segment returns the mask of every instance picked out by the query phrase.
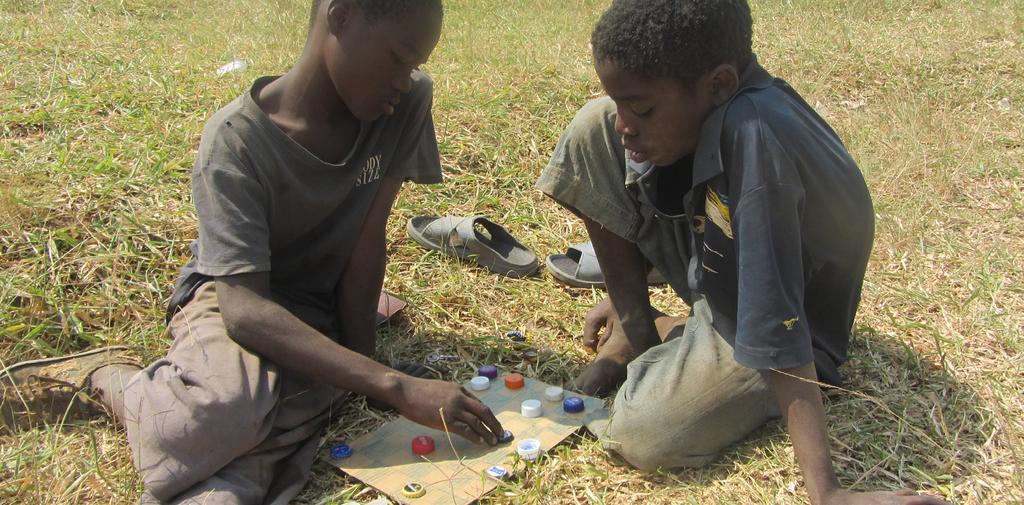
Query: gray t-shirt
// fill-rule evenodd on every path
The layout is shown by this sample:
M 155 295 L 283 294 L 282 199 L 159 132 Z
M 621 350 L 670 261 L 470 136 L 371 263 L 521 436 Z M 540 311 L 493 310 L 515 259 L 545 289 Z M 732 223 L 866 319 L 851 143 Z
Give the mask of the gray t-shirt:
M 323 330 L 323 314 L 330 314 L 333 322 L 336 287 L 350 259 L 357 238 L 383 177 L 399 178 L 420 183 L 437 183 L 442 181 L 438 149 L 431 115 L 432 81 L 419 70 L 412 75 L 412 87 L 392 114 L 362 125 L 355 146 L 340 164 L 325 163 L 281 131 L 259 107 L 253 98 L 273 77 L 259 78 L 247 92 L 216 113 L 205 127 L 193 171 L 193 196 L 199 219 L 199 238 L 191 244 L 193 258 L 181 271 L 169 309 L 169 314 L 188 301 L 197 286 L 213 277 L 255 272 L 270 272 L 272 291 L 277 301 L 301 318 Z

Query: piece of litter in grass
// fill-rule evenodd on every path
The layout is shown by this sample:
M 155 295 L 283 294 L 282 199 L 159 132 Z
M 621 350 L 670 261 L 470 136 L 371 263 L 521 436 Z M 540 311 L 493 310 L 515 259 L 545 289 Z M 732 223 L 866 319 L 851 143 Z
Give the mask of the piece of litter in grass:
M 216 75 L 221 76 L 225 75 L 229 73 L 243 71 L 247 69 L 248 65 L 245 61 L 241 60 L 234 60 L 222 66 L 216 70 Z
M 866 106 L 866 100 L 845 100 L 840 103 L 844 106 L 852 110 L 857 110 Z
M 1012 108 L 1012 103 L 1009 97 L 1005 97 L 997 102 L 997 108 L 1002 111 L 1010 111 Z

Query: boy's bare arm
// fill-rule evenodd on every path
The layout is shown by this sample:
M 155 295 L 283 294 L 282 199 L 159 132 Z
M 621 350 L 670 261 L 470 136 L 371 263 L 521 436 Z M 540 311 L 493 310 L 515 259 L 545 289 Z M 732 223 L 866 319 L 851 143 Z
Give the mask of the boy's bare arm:
M 832 465 L 821 393 L 816 381 L 816 372 L 814 363 L 796 369 L 761 371 L 773 391 L 787 424 L 798 462 L 803 473 L 811 503 L 815 505 L 868 504 L 949 505 L 945 501 L 929 496 L 917 494 L 911 491 L 858 493 L 840 487 Z
M 609 296 L 631 347 L 638 354 L 661 342 L 651 312 L 647 279 L 648 267 L 646 259 L 636 245 L 616 235 L 594 221 L 581 215 L 599 260 Z
M 259 272 L 220 277 L 215 280 L 220 308 L 229 337 L 245 348 L 272 361 L 289 372 L 313 381 L 325 383 L 395 405 L 401 414 L 413 421 L 437 429 L 444 429 L 445 425 L 452 431 L 476 443 L 497 444 L 495 433 L 501 433 L 503 429 L 491 411 L 481 402 L 458 385 L 442 381 L 416 378 L 400 373 L 365 356 L 342 346 L 307 325 L 273 300 L 270 289 L 269 273 Z
M 393 203 L 402 185 L 402 180 L 385 176 L 382 181 L 356 242 L 353 253 L 337 287 L 337 314 L 341 326 L 342 344 L 352 350 L 371 357 L 375 351 L 376 337 L 376 312 L 378 297 L 383 285 L 386 263 L 386 227 Z

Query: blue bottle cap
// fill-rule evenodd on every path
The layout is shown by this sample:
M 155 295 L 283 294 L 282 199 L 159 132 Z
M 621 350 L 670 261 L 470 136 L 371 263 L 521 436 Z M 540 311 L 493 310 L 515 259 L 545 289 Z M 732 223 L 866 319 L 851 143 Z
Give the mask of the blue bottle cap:
M 487 377 L 492 380 L 497 378 L 498 374 L 498 370 L 496 366 L 492 365 L 483 365 L 478 370 L 478 376 L 482 376 Z
M 563 406 L 565 412 L 570 413 L 578 413 L 584 411 L 584 401 L 578 397 L 572 396 L 564 399 Z
M 333 459 L 343 459 L 347 458 L 352 455 L 352 448 L 347 444 L 341 443 L 335 445 L 330 448 L 330 454 Z
M 510 442 L 515 438 L 512 432 L 508 430 L 504 430 L 502 434 L 498 438 L 498 443 L 506 443 Z
M 506 337 L 515 342 L 523 342 L 527 340 L 524 334 L 517 330 L 510 330 L 506 333 Z
M 501 466 L 496 465 L 489 467 L 486 471 L 487 475 L 494 479 L 503 480 L 509 477 L 509 472 L 505 468 Z

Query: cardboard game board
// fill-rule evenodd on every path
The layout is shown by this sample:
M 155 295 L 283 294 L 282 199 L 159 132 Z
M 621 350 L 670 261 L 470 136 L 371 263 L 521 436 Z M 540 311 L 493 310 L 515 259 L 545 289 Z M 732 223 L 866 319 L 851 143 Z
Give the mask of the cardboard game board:
M 500 375 L 497 380 L 493 380 L 488 390 L 474 392 L 494 413 L 505 429 L 512 431 L 515 441 L 493 447 L 476 445 L 452 433 L 450 439 L 444 432 L 424 427 L 402 418 L 394 420 L 350 443 L 353 453 L 346 459 L 329 461 L 342 471 L 388 495 L 398 502 L 420 505 L 462 505 L 470 503 L 497 488 L 497 482 L 486 475 L 485 471 L 493 465 L 502 465 L 508 468 L 516 453 L 516 441 L 528 438 L 539 439 L 543 453 L 548 451 L 570 435 L 593 421 L 607 419 L 608 413 L 601 399 L 580 395 L 586 407 L 582 413 L 570 414 L 564 412 L 561 402 L 545 401 L 543 393 L 548 384 L 527 377 L 523 388 L 516 390 L 506 389 Z M 434 437 L 436 450 L 427 456 L 416 456 L 411 449 L 412 439 L 420 434 Z M 520 412 L 521 401 L 538 398 L 543 405 L 543 412 L 540 418 L 524 418 Z M 419 483 L 427 490 L 425 495 L 416 499 L 404 497 L 401 489 L 408 483 Z

